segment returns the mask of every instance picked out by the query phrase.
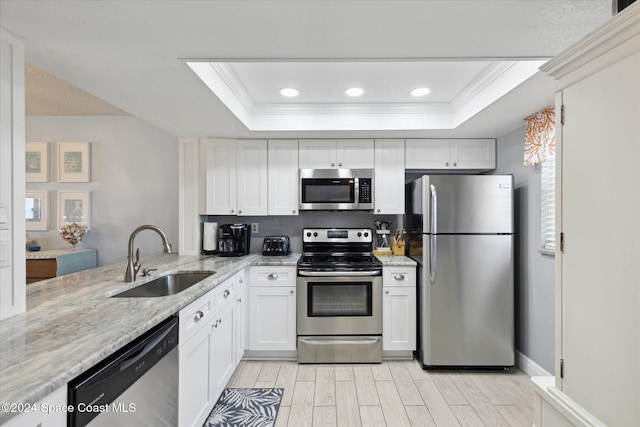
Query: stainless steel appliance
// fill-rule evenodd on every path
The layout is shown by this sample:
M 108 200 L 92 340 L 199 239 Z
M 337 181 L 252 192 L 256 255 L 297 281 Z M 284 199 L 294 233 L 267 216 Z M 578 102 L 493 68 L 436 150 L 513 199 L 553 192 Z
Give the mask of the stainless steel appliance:
M 408 255 L 419 263 L 418 304 L 418 355 L 424 367 L 448 366 L 505 367 L 514 365 L 514 300 L 513 241 L 513 177 L 509 175 L 432 175 L 421 177 L 407 185 L 407 206 L 405 222 L 410 231 Z
M 288 236 L 266 236 L 263 241 L 262 255 L 271 256 L 283 256 L 289 254 L 290 241 Z
M 68 383 L 68 403 L 76 410 L 68 412 L 68 425 L 72 427 L 92 426 L 145 425 L 173 427 L 177 425 L 178 381 L 178 357 L 177 353 L 178 335 L 178 319 L 174 315 Z
M 303 253 L 297 264 L 297 354 L 299 363 L 380 363 L 382 359 L 382 264 L 371 254 L 373 235 L 372 229 L 303 229 Z
M 247 224 L 224 224 L 220 226 L 220 238 L 218 242 L 218 248 L 219 256 L 225 257 L 242 256 L 249 254 L 250 248 L 250 226 Z
M 373 210 L 373 169 L 300 169 L 300 210 Z

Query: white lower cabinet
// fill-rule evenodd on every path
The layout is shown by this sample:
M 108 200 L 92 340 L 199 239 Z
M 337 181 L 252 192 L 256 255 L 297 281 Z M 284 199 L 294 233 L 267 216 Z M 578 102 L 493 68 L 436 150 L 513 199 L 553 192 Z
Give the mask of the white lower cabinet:
M 249 350 L 256 351 L 296 351 L 296 267 L 266 267 L 260 266 L 251 268 L 249 306 L 250 304 L 249 317 L 250 321 L 249 332 Z
M 181 334 L 179 338 L 179 379 L 178 422 L 179 426 L 202 426 L 241 359 L 238 347 L 245 347 L 238 342 L 241 326 L 237 311 L 242 309 L 239 303 L 238 289 L 244 289 L 244 271 L 238 273 L 184 308 L 179 313 Z M 240 287 L 237 283 L 241 280 Z
M 58 427 L 67 425 L 67 413 L 59 408 L 67 408 L 67 384 L 64 385 L 27 408 L 34 410 L 28 411 L 22 411 L 1 425 L 4 427 Z M 25 409 L 16 407 L 16 409 Z
M 416 329 L 417 325 L 416 310 L 416 275 L 415 266 L 409 267 L 383 267 L 383 351 L 414 351 L 416 347 Z

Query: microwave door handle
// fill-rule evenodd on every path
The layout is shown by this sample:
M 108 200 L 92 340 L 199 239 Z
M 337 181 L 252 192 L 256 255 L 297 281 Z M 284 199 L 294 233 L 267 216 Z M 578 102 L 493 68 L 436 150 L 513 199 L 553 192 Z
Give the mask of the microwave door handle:
M 358 208 L 359 206 L 359 194 L 360 192 L 359 179 L 356 175 L 354 178 L 354 208 Z

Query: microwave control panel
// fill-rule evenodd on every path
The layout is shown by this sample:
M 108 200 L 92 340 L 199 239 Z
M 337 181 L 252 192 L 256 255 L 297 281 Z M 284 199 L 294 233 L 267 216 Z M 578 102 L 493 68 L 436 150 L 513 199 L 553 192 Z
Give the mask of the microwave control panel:
M 359 203 L 372 203 L 372 196 L 371 191 L 372 183 L 372 179 L 368 178 L 360 178 L 359 180 L 360 186 Z

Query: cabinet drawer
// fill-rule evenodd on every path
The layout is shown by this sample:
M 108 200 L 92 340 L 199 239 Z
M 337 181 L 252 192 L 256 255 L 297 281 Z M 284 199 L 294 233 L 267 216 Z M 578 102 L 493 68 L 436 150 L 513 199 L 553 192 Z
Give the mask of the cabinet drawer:
M 214 288 L 213 292 L 214 294 L 214 300 L 215 312 L 218 313 L 224 309 L 229 302 L 235 301 L 236 285 L 236 276 L 232 276 L 234 277 L 228 279 Z
M 383 267 L 383 286 L 415 286 L 416 282 L 416 266 L 409 266 L 405 267 Z
M 296 267 L 268 267 L 260 266 L 258 267 L 251 267 L 250 278 L 250 287 L 263 286 L 296 286 Z
M 182 309 L 179 313 L 179 339 L 180 345 L 184 344 L 200 330 L 204 326 L 210 323 L 214 313 L 214 299 L 213 292 L 212 290 L 198 299 Z

